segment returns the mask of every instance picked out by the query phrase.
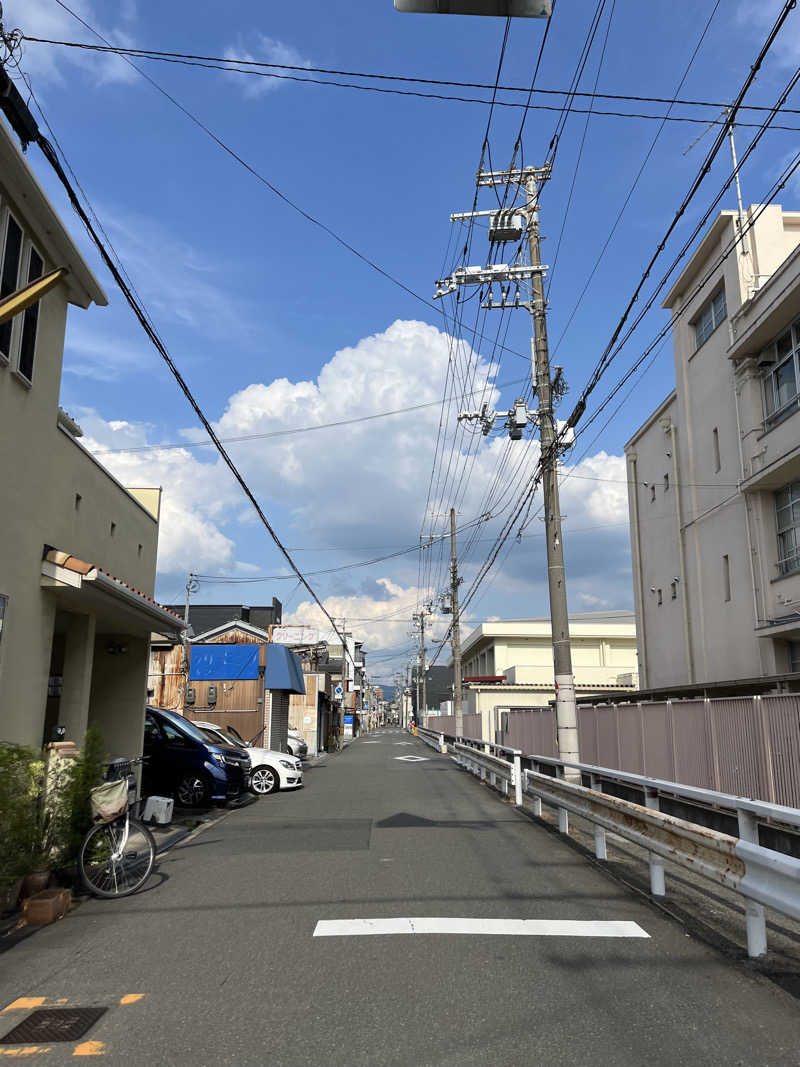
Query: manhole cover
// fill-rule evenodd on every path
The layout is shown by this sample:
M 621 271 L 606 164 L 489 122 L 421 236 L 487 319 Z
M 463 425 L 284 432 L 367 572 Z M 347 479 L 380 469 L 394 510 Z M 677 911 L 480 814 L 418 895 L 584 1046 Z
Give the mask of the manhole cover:
M 0 1040 L 0 1044 L 20 1044 L 50 1042 L 72 1042 L 80 1040 L 106 1011 L 106 1007 L 94 1007 L 90 1008 L 66 1008 L 40 1009 L 35 1011 Z

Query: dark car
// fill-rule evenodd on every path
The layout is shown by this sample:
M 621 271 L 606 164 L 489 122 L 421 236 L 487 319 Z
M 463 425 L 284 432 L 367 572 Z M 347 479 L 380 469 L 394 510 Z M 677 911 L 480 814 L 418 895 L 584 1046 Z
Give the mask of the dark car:
M 234 747 L 213 744 L 189 721 L 170 711 L 148 707 L 146 713 L 144 736 L 144 754 L 147 758 L 143 768 L 143 794 L 174 796 L 177 803 L 186 806 L 225 802 L 245 791 L 249 783 L 250 762 L 246 751 Z

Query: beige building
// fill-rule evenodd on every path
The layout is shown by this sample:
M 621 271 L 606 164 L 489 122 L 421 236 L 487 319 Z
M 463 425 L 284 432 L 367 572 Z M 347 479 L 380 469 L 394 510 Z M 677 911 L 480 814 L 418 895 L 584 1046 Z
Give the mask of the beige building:
M 800 214 L 772 205 L 743 213 L 755 226 L 736 247 L 738 213 L 727 210 L 719 214 L 663 304 L 672 311 L 676 387 L 626 445 L 641 688 L 773 677 L 800 670 Z
M 58 406 L 68 304 L 81 308 L 108 302 L 5 126 L 0 122 L 0 297 L 59 266 L 69 272 L 39 303 L 0 327 L 0 423 L 6 460 L 0 468 L 0 514 L 3 518 L 0 551 L 0 740 L 40 746 L 57 724 L 65 726 L 67 739 L 81 741 L 88 722 L 99 724 L 110 752 L 127 756 L 141 751 L 150 631 L 180 633 L 181 621 L 153 602 L 160 489 L 125 489 L 80 445 L 80 429 Z
M 481 715 L 483 739 L 493 740 L 500 725 L 500 713 L 507 710 L 545 706 L 555 698 L 553 656 L 550 618 L 483 622 L 462 643 L 462 676 L 464 680 L 464 713 Z M 622 689 L 633 691 L 638 688 L 635 614 L 626 610 L 570 615 L 570 630 L 573 667 L 577 695 Z

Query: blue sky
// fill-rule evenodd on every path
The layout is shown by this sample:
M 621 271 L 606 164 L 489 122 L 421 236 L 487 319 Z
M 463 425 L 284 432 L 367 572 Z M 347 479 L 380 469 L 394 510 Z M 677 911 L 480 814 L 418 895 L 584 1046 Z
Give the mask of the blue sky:
M 275 432 L 435 401 L 443 395 L 448 347 L 441 314 L 410 297 L 297 214 L 225 153 L 145 80 L 118 59 L 29 42 L 20 60 L 49 122 L 178 364 L 223 436 Z M 281 191 L 427 300 L 444 263 L 454 264 L 449 213 L 470 208 L 488 106 L 364 92 L 141 61 L 142 68 Z M 128 484 L 163 484 L 165 505 L 157 596 L 179 601 L 187 570 L 244 577 L 287 573 L 279 556 L 208 448 L 122 453 L 105 450 L 198 440 L 191 413 L 94 254 L 83 242 L 110 295 L 110 308 L 70 312 L 62 402 L 83 424 L 89 442 Z M 494 81 L 504 20 L 396 14 L 390 0 L 267 5 L 241 0 L 208 11 L 186 0 L 160 5 L 74 0 L 73 9 L 115 44 L 337 69 L 481 82 Z M 436 406 L 392 418 L 230 447 L 281 535 L 307 571 L 346 565 L 418 542 L 439 419 Z M 564 489 L 570 600 L 573 611 L 632 605 L 622 444 L 673 385 L 669 343 Z M 665 129 L 597 274 L 557 352 L 574 395 L 579 391 L 713 138 L 701 125 L 670 123 Z M 656 122 L 594 115 L 589 125 L 550 293 L 549 333 L 555 345 L 658 126 Z M 714 5 L 616 0 L 598 85 L 603 92 L 671 97 Z M 384 678 L 404 661 L 410 612 L 419 597 L 418 557 L 411 555 L 311 579 L 332 611 L 353 618 Z M 722 1 L 681 92 L 684 97 L 720 101 L 733 97 L 780 5 Z M 538 616 L 547 610 L 543 540 L 537 519 L 472 603 L 472 618 Z M 541 88 L 567 88 L 596 5 L 576 0 L 559 0 L 537 83 Z M 552 263 L 586 118 L 570 115 L 542 204 L 543 259 Z M 5 0 L 5 25 L 35 36 L 86 41 L 92 35 L 52 0 Z M 477 514 L 505 442 L 465 440 L 454 467 L 469 465 L 457 503 L 463 523 Z M 765 137 L 741 178 L 745 202 L 759 202 L 797 142 L 797 133 L 774 131 Z M 800 16 L 794 11 L 748 99 L 771 104 L 799 58 Z M 528 86 L 545 23 L 518 19 L 512 25 L 501 81 Z M 276 594 L 302 617 L 311 617 L 293 580 L 241 586 L 203 584 L 198 595 L 208 600 L 267 602 Z M 526 375 L 529 323 L 524 311 L 511 316 L 503 361 L 492 366 L 500 383 Z M 509 160 L 521 112 L 498 106 L 489 131 L 492 162 L 498 169 Z M 534 109 L 526 118 L 524 162 L 543 159 L 558 116 Z M 723 154 L 669 246 L 676 249 L 725 177 L 728 155 Z M 655 309 L 618 361 L 625 370 L 666 319 Z M 580 88 L 593 87 L 612 4 L 609 0 Z M 68 221 L 72 215 L 41 157 L 33 148 L 29 160 Z M 464 562 L 467 585 L 491 545 L 491 524 Z M 475 342 L 475 356 L 486 373 L 492 345 Z M 484 231 L 476 229 L 472 262 L 486 255 Z M 796 184 L 781 195 L 784 208 L 799 208 Z M 681 108 L 676 113 L 715 118 L 715 110 Z M 505 408 L 521 388 L 514 384 L 497 398 Z M 660 104 L 643 104 L 633 109 L 659 114 Z M 740 154 L 753 131 L 738 133 Z M 444 576 L 436 558 L 431 584 Z

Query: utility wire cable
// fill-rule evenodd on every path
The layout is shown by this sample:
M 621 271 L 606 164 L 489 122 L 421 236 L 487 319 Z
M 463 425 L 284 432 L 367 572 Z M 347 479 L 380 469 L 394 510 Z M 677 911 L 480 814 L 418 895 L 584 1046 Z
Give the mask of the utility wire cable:
M 377 80 L 386 80 L 446 87 L 494 90 L 495 84 L 418 77 L 380 73 L 371 73 L 310 66 L 271 63 L 241 58 L 196 55 L 189 53 L 130 48 L 111 44 L 95 45 L 85 42 L 67 41 L 22 34 L 20 39 L 29 42 L 153 60 L 169 58 L 223 64 L 222 69 L 235 71 L 235 67 L 283 70 Z M 730 106 L 730 102 L 702 100 L 691 98 L 648 96 L 644 95 L 564 90 L 549 88 L 535 88 L 497 84 L 497 91 L 533 95 L 552 95 L 626 102 L 704 107 L 718 111 Z M 767 112 L 770 108 L 760 105 L 742 105 L 742 110 Z M 800 114 L 800 108 L 785 108 L 785 113 Z M 491 101 L 483 100 L 468 101 L 486 104 Z M 522 103 L 523 108 L 533 106 Z
M 285 204 L 313 225 L 319 228 L 340 245 L 368 266 L 414 299 L 438 313 L 439 309 L 430 301 L 416 292 L 353 245 L 328 225 L 308 212 L 282 191 L 224 141 L 205 123 L 124 54 L 120 56 L 123 60 L 210 138 L 221 149 Z M 110 44 L 100 33 L 61 0 L 54 1 L 105 44 Z M 527 355 L 509 350 L 518 357 L 528 360 Z
M 182 392 L 253 508 L 262 524 L 296 576 L 331 624 L 336 634 L 341 637 L 335 622 L 281 541 L 254 494 L 216 434 L 211 424 L 143 308 L 128 285 L 85 210 L 52 144 L 37 130 L 36 143 L 51 166 L 66 192 L 72 206 L 78 215 L 115 281 L 145 333 L 169 369 Z

